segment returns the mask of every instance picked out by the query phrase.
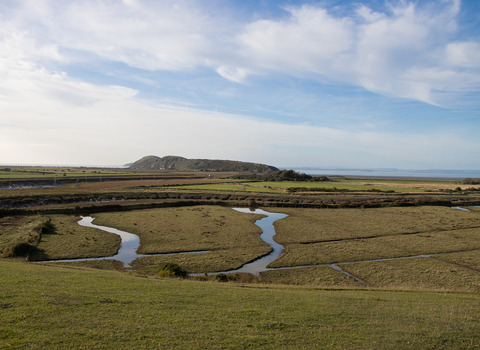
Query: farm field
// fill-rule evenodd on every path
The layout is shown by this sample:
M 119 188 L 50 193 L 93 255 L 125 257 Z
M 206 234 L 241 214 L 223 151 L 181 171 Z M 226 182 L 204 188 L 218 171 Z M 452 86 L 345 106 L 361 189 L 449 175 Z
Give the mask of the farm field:
M 371 190 L 414 193 L 451 190 L 457 189 L 480 188 L 480 185 L 463 185 L 459 182 L 447 181 L 441 181 L 437 182 L 433 181 L 411 180 L 374 180 L 370 181 L 358 180 L 338 180 L 336 179 L 330 182 L 253 182 L 255 181 L 212 185 L 208 184 L 190 185 L 179 185 L 176 189 L 187 190 L 210 190 L 227 191 L 270 192 L 275 193 L 284 192 L 291 188 L 302 189 L 310 191 L 317 188 L 319 193 L 324 189 L 331 191 L 340 191 L 344 190 L 353 191 L 373 191 Z

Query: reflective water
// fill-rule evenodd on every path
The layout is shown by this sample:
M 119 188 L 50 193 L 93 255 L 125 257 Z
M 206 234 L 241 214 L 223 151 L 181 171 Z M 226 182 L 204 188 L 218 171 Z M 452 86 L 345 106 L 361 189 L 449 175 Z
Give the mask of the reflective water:
M 262 215 L 267 216 L 256 221 L 255 224 L 262 229 L 261 239 L 272 248 L 272 252 L 265 256 L 244 265 L 240 269 L 211 273 L 208 275 L 213 275 L 223 273 L 249 273 L 258 276 L 260 272 L 272 270 L 280 270 L 324 266 L 332 268 L 354 279 L 363 284 L 368 285 L 367 283 L 343 270 L 339 265 L 346 265 L 356 263 L 376 262 L 417 258 L 434 258 L 435 256 L 457 252 L 441 253 L 391 258 L 375 259 L 362 261 L 342 262 L 331 264 L 324 264 L 277 268 L 267 268 L 267 265 L 279 258 L 283 253 L 284 247 L 276 242 L 273 238 L 276 233 L 274 228 L 273 223 L 288 216 L 287 214 L 269 212 L 259 209 L 254 210 L 246 208 L 232 208 L 235 210 L 244 213 Z M 67 262 L 78 261 L 101 260 L 112 259 L 122 261 L 127 268 L 132 261 L 138 258 L 148 256 L 201 253 L 206 253 L 210 251 L 204 251 L 143 255 L 136 252 L 140 244 L 139 237 L 134 234 L 109 227 L 92 224 L 93 217 L 84 217 L 77 223 L 82 226 L 91 227 L 119 235 L 122 240 L 122 245 L 118 252 L 114 256 L 98 258 L 89 258 L 65 260 L 52 260 L 48 262 L 59 261 Z M 456 207 L 453 209 L 468 210 L 460 207 Z M 478 273 L 480 271 L 472 270 Z M 473 269 L 465 268 L 471 270 Z
M 256 275 L 263 271 L 267 271 L 267 265 L 277 259 L 283 254 L 284 248 L 283 246 L 274 241 L 273 237 L 276 233 L 273 224 L 276 221 L 286 217 L 289 215 L 278 213 L 273 213 L 258 209 L 253 210 L 246 208 L 232 208 L 235 210 L 244 213 L 258 214 L 268 216 L 256 221 L 255 224 L 261 228 L 263 232 L 260 236 L 261 239 L 272 248 L 272 252 L 265 256 L 243 266 L 240 269 L 228 271 L 228 273 L 236 272 L 249 273 Z
M 467 208 L 457 207 L 453 207 L 451 208 L 461 210 L 469 212 L 471 210 L 465 209 Z
M 136 259 L 142 257 L 181 254 L 206 253 L 210 251 L 195 251 L 175 253 L 153 254 L 137 254 L 137 250 L 140 244 L 140 240 L 138 236 L 134 234 L 109 227 L 92 224 L 94 218 L 90 217 L 82 217 L 78 224 L 85 227 L 89 227 L 98 229 L 115 234 L 120 236 L 122 241 L 121 247 L 115 255 L 107 257 L 95 258 L 67 259 L 69 260 L 51 260 L 47 262 L 70 262 L 81 261 L 104 260 L 117 260 L 123 262 L 125 267 L 130 267 L 130 263 Z

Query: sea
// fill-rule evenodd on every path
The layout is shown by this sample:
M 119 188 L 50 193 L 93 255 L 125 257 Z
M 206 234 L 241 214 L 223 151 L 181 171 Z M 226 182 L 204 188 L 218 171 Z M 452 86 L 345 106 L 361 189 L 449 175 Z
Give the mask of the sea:
M 359 169 L 324 169 L 302 168 L 290 168 L 298 172 L 310 175 L 340 176 L 351 177 L 388 178 L 435 179 L 462 180 L 466 178 L 480 178 L 480 170 L 401 170 L 397 169 L 393 170 Z

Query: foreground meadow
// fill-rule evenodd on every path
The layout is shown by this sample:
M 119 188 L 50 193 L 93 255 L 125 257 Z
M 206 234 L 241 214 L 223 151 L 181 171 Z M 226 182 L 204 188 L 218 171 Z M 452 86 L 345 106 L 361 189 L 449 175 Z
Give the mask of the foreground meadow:
M 40 348 L 45 349 L 241 349 L 251 348 L 272 349 L 470 349 L 480 347 L 480 312 L 477 306 L 480 301 L 479 293 L 446 293 L 367 290 L 321 290 L 273 285 L 269 286 L 200 282 L 186 280 L 141 278 L 130 274 L 79 268 L 69 268 L 1 260 L 0 265 L 0 278 L 2 285 L 0 292 L 0 349 Z

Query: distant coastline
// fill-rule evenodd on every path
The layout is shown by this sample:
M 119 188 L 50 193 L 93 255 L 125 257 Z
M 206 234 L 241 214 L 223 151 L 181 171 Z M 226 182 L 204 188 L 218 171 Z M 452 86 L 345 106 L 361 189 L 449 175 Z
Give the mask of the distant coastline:
M 422 179 L 426 180 L 430 179 L 439 180 L 462 180 L 466 178 L 480 178 L 480 170 L 449 170 L 441 169 L 419 170 L 388 168 L 357 169 L 353 168 L 336 168 L 296 167 L 277 167 L 280 169 L 292 169 L 298 172 L 310 175 L 343 176 L 351 178 L 366 179 L 372 178 L 383 179 Z M 51 167 L 94 168 L 126 168 L 133 163 L 122 165 L 83 165 L 61 164 L 16 164 L 0 163 L 0 167 Z
M 344 176 L 352 178 L 383 178 L 387 179 L 390 178 L 421 179 L 435 179 L 456 180 L 468 178 L 480 178 L 480 170 L 413 170 L 391 169 L 329 169 L 307 168 L 291 168 L 295 171 L 312 175 L 340 176 Z

